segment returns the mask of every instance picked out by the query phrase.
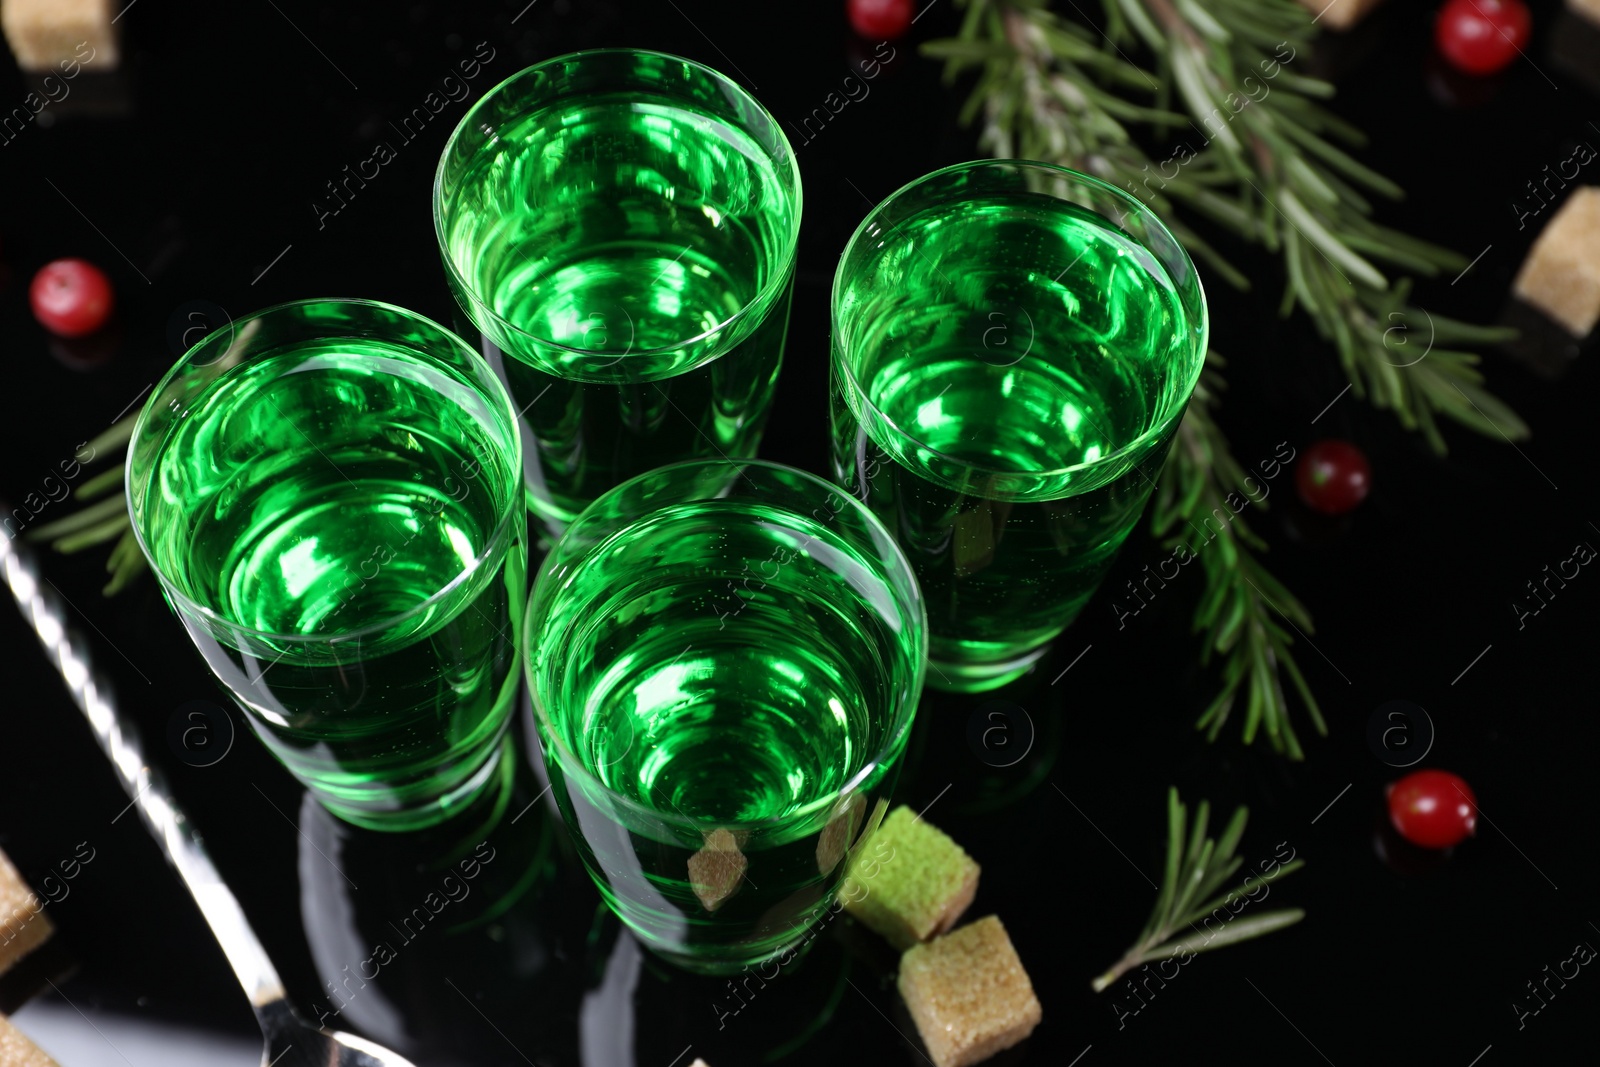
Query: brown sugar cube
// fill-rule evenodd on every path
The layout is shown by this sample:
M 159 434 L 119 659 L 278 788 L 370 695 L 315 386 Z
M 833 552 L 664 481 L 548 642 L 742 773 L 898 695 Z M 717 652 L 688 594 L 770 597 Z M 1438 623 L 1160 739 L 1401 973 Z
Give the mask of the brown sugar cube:
M 950 929 L 975 898 L 981 867 L 949 837 L 903 805 L 894 810 L 871 837 L 871 847 L 861 849 L 852 857 L 848 880 L 841 892 L 847 911 L 901 950 Z
M 714 912 L 738 890 L 748 862 L 739 849 L 740 840 L 731 832 L 720 828 L 704 835 L 705 845 L 688 859 L 687 865 L 691 887 L 707 911 Z
M 935 1067 L 968 1067 L 1024 1040 L 1042 1020 L 1042 1010 L 1031 983 L 999 918 L 991 915 L 904 953 L 900 965 L 898 986 Z
M 96 69 L 111 69 L 117 65 L 117 39 L 113 19 L 119 17 L 112 0 L 0 0 L 0 24 L 20 67 L 25 70 L 45 70 L 67 61 L 93 64 Z
M 1586 19 L 1596 26 L 1600 26 L 1600 0 L 1567 0 L 1566 6 L 1572 11 Z
M 1558 211 L 1550 218 L 1529 252 L 1515 280 L 1513 290 L 1516 296 L 1547 314 L 1576 337 L 1586 336 L 1600 319 L 1600 186 L 1583 186 L 1575 189 Z
M 18 961 L 49 938 L 53 932 L 53 926 L 43 912 L 43 906 L 4 853 L 0 851 L 0 975 L 8 970 Z
M 0 1015 L 0 1067 L 58 1067 L 55 1061 L 40 1049 L 25 1035 L 14 1027 L 4 1015 Z
M 1360 21 L 1382 1 L 1380 0 L 1301 0 L 1302 5 L 1312 12 L 1318 24 L 1333 30 L 1340 31 L 1348 29 Z

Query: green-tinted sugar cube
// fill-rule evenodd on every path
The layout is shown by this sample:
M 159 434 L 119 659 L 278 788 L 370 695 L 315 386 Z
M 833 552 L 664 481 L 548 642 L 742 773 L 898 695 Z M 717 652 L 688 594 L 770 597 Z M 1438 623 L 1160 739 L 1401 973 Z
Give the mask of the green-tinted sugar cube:
M 903 805 L 890 814 L 876 833 L 852 856 L 847 880 L 840 893 L 847 910 L 901 951 L 951 929 L 975 897 L 980 868 L 953 840 Z

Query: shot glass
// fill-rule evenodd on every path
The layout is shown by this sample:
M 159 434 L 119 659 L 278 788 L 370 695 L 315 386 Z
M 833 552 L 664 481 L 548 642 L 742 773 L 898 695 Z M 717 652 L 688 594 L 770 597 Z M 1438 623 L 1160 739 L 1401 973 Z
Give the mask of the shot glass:
M 573 53 L 530 67 L 499 84 L 468 111 L 443 151 L 432 196 L 435 228 L 449 284 L 521 417 L 529 505 L 552 536 L 602 492 L 653 467 L 694 457 L 744 459 L 756 452 L 782 359 L 801 212 L 801 185 L 793 151 L 774 118 L 730 79 L 695 62 L 655 52 L 615 49 Z
M 331 812 L 350 822 L 378 830 L 409 830 L 438 823 L 470 802 L 492 777 L 520 679 L 518 660 L 527 568 L 520 442 L 509 398 L 482 359 L 460 339 L 429 320 L 397 307 L 359 300 L 310 300 L 271 307 L 206 336 L 165 375 L 137 419 L 126 467 L 132 526 L 168 601 L 206 661 L 267 747 Z
M 1033 161 L 989 160 L 947 167 L 904 186 L 870 212 L 849 241 L 836 273 L 832 297 L 832 426 L 834 476 L 892 529 L 918 577 L 929 611 L 932 687 L 973 693 L 1005 684 L 1027 671 L 1089 600 L 1145 506 L 1201 370 L 1208 332 L 1205 299 L 1193 262 L 1166 227 L 1140 201 L 1095 178 Z
M 583 861 L 608 905 L 655 953 L 690 970 L 722 974 L 791 953 L 833 905 L 853 847 L 880 799 L 891 791 L 920 692 L 926 652 L 925 612 L 907 561 L 883 526 L 847 493 L 817 477 L 769 462 L 688 461 L 642 475 L 603 495 L 572 524 L 544 562 L 530 598 L 525 652 L 536 724 L 553 792 Z

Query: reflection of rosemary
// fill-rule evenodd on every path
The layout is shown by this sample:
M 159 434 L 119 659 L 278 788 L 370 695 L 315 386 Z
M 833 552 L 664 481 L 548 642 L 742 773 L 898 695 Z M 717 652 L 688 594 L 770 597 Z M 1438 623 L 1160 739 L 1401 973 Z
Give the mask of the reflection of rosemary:
M 1223 892 L 1218 891 L 1236 875 L 1243 861 L 1234 854 L 1248 819 L 1248 808 L 1238 807 L 1219 840 L 1207 838 L 1209 803 L 1202 800 L 1185 845 L 1186 810 L 1174 788 L 1169 791 L 1169 843 L 1164 876 L 1152 914 L 1140 936 L 1121 959 L 1091 983 L 1096 992 L 1103 992 L 1125 973 L 1153 962 L 1176 958 L 1182 965 L 1194 954 L 1263 935 L 1296 923 L 1305 916 L 1303 909 L 1293 908 L 1243 915 L 1244 908 L 1257 901 L 1256 893 L 1304 865 L 1299 859 L 1267 861 L 1273 868 L 1258 875 L 1247 875 L 1242 886 Z
M 957 0 L 966 12 L 958 37 L 926 44 L 924 52 L 947 61 L 947 78 L 974 70 L 978 76 L 962 120 L 982 119 L 981 145 L 998 155 L 1052 161 L 1101 178 L 1147 201 L 1201 263 L 1238 288 L 1248 279 L 1206 242 L 1187 221 L 1196 215 L 1282 256 L 1287 279 L 1281 311 L 1303 310 L 1336 351 L 1354 390 L 1445 451 L 1436 417 L 1444 416 L 1489 436 L 1526 437 L 1527 426 L 1482 386 L 1477 355 L 1440 346 L 1498 342 L 1511 334 L 1431 315 L 1409 302 L 1410 279 L 1389 279 L 1373 261 L 1424 276 L 1468 266 L 1460 255 L 1374 223 L 1368 195 L 1398 197 L 1400 190 L 1330 141 L 1359 142 L 1361 133 L 1318 104 L 1334 87 L 1289 69 L 1303 65 L 1316 26 L 1296 0 L 1102 0 L 1105 32 L 1051 13 L 1045 0 Z M 1214 739 L 1243 691 L 1247 744 L 1263 729 L 1275 750 L 1302 759 L 1279 672 L 1287 673 L 1320 734 L 1326 726 L 1290 651 L 1293 630 L 1313 632 L 1308 611 L 1266 571 L 1254 554 L 1267 546 L 1236 518 L 1205 554 L 1207 586 L 1194 620 L 1211 653 L 1223 657 L 1223 689 L 1197 722 Z M 1212 516 L 1242 484 L 1242 473 L 1213 417 L 1222 383 L 1214 352 L 1166 466 L 1153 515 L 1155 533 L 1174 548 L 1182 529 Z M 1178 142 L 1170 155 L 1150 155 L 1134 140 L 1129 127 L 1140 129 L 1153 143 Z M 1125 50 L 1142 48 L 1155 62 L 1154 73 L 1133 64 Z M 1408 347 L 1406 333 L 1424 334 L 1431 340 Z
M 68 555 L 116 538 L 115 544 L 107 562 L 107 570 L 111 577 L 103 592 L 107 596 L 116 594 L 145 567 L 145 560 L 131 527 L 126 497 L 124 468 L 120 461 L 122 448 L 130 441 L 138 412 L 126 417 L 87 444 L 96 459 L 110 449 L 119 460 L 118 465 L 86 481 L 74 491 L 73 498 L 82 504 L 115 490 L 115 494 L 58 520 L 25 533 L 29 540 L 49 541 L 55 550 Z

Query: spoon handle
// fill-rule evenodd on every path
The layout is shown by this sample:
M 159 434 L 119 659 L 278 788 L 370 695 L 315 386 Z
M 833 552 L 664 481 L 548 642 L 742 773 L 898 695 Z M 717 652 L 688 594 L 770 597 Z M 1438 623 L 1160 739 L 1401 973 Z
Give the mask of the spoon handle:
M 145 760 L 137 733 L 122 720 L 111 687 L 96 673 L 79 634 L 68 631 L 58 589 L 40 574 L 31 552 L 13 536 L 0 539 L 0 569 L 22 613 L 37 636 L 116 771 L 135 808 L 194 899 L 256 1011 L 286 997 L 279 976 L 232 893 L 206 853 L 200 834 L 173 799 L 160 771 Z M 0 515 L 9 510 L 0 502 Z

